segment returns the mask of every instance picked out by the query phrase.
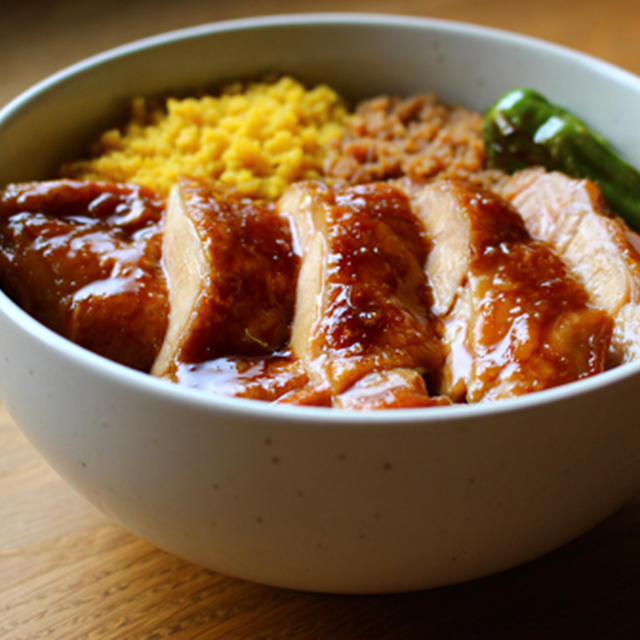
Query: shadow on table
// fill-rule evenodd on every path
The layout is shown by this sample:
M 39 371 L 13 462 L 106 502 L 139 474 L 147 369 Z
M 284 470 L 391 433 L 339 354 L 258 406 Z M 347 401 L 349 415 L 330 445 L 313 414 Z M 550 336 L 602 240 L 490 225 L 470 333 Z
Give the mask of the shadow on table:
M 95 548 L 78 549 L 77 587 L 51 604 L 53 617 L 45 618 L 56 638 L 126 638 L 198 640 L 395 640 L 485 640 L 640 640 L 640 496 L 583 537 L 544 557 L 520 567 L 490 577 L 458 585 L 405 594 L 370 596 L 333 596 L 273 588 L 222 576 L 167 554 L 128 534 L 116 525 L 109 525 Z M 100 544 L 110 547 L 109 567 L 92 560 L 102 557 Z M 81 611 L 86 634 L 78 636 L 77 611 Z M 28 620 L 40 630 L 42 620 Z M 0 624 L 2 628 L 2 606 L 0 602 Z
M 174 637 L 256 640 L 312 639 L 317 640 L 366 638 L 370 640 L 427 638 L 432 639 L 542 639 L 557 638 L 635 640 L 640 638 L 640 499 L 636 499 L 586 535 L 559 550 L 521 567 L 490 577 L 459 585 L 406 594 L 379 596 L 336 596 L 301 593 L 256 585 L 211 574 L 184 616 L 173 616 L 168 626 L 180 633 Z
M 315 603 L 316 629 L 309 628 L 309 621 L 301 614 L 296 635 L 292 618 L 270 628 L 266 637 L 317 638 L 381 638 L 522 639 L 562 638 L 631 640 L 640 638 L 640 500 L 635 500 L 589 533 L 560 549 L 526 565 L 483 579 L 459 585 L 402 595 L 358 597 L 329 597 Z

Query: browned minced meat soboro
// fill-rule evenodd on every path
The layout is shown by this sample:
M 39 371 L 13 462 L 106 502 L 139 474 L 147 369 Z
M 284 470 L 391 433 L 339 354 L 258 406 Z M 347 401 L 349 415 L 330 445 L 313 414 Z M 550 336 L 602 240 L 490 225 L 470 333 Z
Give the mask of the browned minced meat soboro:
M 274 205 L 212 190 L 196 181 L 183 179 L 172 190 L 168 203 L 163 245 L 164 262 L 167 273 L 171 306 L 169 326 L 164 344 L 153 369 L 154 375 L 175 377 L 180 363 L 197 363 L 228 355 L 267 355 L 287 344 L 294 306 L 298 259 L 293 250 L 289 223 L 276 212 Z
M 444 340 L 450 351 L 443 371 L 440 391 L 457 400 L 475 402 L 515 396 L 552 387 L 595 374 L 604 369 L 612 328 L 612 320 L 605 312 L 589 307 L 588 294 L 549 246 L 530 237 L 519 214 L 498 196 L 462 181 L 435 181 L 413 195 L 415 210 L 435 245 L 426 265 L 438 310 L 446 326 Z
M 138 186 L 62 180 L 58 181 L 10 185 L 0 193 L 0 285 L 22 308 L 49 327 L 77 343 L 99 354 L 129 366 L 148 371 L 162 342 L 166 330 L 168 305 L 165 278 L 160 264 L 161 246 L 160 224 L 165 204 L 149 190 Z
M 324 169 L 328 175 L 354 184 L 407 176 L 415 181 L 424 181 L 436 178 L 457 177 L 488 185 L 504 174 L 486 170 L 487 156 L 482 134 L 482 115 L 461 107 L 448 105 L 433 94 L 426 94 L 404 99 L 394 96 L 383 96 L 362 102 L 347 122 L 344 136 L 330 145 Z

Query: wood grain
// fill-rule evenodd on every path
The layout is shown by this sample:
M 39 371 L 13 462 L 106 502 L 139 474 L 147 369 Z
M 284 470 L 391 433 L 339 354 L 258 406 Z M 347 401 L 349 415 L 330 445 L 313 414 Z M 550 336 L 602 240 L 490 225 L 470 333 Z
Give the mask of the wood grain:
M 297 593 L 248 583 L 212 573 L 156 549 L 103 516 L 63 483 L 26 441 L 0 405 L 0 636 L 3 640 L 124 638 L 251 639 L 434 638 L 451 639 L 640 638 L 640 496 L 581 539 L 533 563 L 492 577 L 457 586 L 404 595 L 368 597 L 344 597 Z M 306 3 L 273 0 L 228 2 L 121 0 L 84 3 L 64 0 L 57 2 L 23 2 L 4 7 L 0 29 L 0 59 L 4 65 L 0 83 L 0 104 L 54 70 L 99 50 L 160 31 L 223 18 L 307 10 L 363 10 L 423 15 L 474 22 L 527 33 L 594 54 L 640 74 L 640 47 L 636 34 L 640 18 L 640 3 L 631 0 L 520 3 L 463 0 L 333 1 Z

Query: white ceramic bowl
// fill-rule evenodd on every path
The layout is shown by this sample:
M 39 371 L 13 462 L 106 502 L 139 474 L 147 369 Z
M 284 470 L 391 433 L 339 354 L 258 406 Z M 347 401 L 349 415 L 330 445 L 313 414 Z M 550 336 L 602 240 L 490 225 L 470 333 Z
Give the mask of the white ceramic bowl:
M 132 371 L 79 348 L 41 326 L 0 293 L 0 397 L 18 424 L 51 465 L 89 500 L 151 543 L 225 574 L 286 587 L 335 592 L 381 592 L 416 589 L 470 579 L 521 563 L 576 537 L 621 506 L 640 486 L 640 363 L 625 366 L 579 383 L 492 405 L 361 413 L 279 406 L 202 394 Z M 272 70 L 289 73 L 309 82 L 326 81 L 348 97 L 435 90 L 448 100 L 482 109 L 512 85 L 530 85 L 576 110 L 640 165 L 640 79 L 611 66 L 551 44 L 483 28 L 434 20 L 344 14 L 283 16 L 214 24 L 163 35 L 117 49 L 64 70 L 19 97 L 0 113 L 0 183 L 48 176 L 59 161 L 78 155 L 90 138 L 122 113 L 131 96 L 202 86 Z

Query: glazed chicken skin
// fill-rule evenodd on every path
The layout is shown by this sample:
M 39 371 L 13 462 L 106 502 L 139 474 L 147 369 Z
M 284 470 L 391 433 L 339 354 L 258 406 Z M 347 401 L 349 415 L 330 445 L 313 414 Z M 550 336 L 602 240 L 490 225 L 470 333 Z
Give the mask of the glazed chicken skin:
M 293 188 L 279 201 L 277 209 L 207 189 L 197 182 L 182 180 L 172 191 L 168 203 L 163 245 L 171 308 L 167 337 L 151 372 L 194 388 L 213 389 L 218 393 L 278 402 L 351 408 L 382 408 L 392 406 L 423 406 L 434 404 L 421 373 L 435 368 L 442 356 L 428 310 L 430 304 L 423 265 L 427 250 L 404 196 L 394 188 L 383 186 L 337 190 L 315 183 Z M 288 223 L 293 225 L 296 246 L 303 259 L 298 282 L 298 257 L 293 254 Z M 273 353 L 288 337 L 292 319 L 290 353 Z M 307 248 L 315 242 L 323 244 L 322 257 Z M 233 295 L 226 293 L 233 283 Z M 349 389 L 358 380 L 361 384 Z
M 444 341 L 448 348 L 447 360 L 442 372 L 440 391 L 456 401 L 478 402 L 516 396 L 566 383 L 603 371 L 612 328 L 611 318 L 602 311 L 589 308 L 587 293 L 547 245 L 530 238 L 519 215 L 506 202 L 489 192 L 460 181 L 438 181 L 413 192 L 414 210 L 433 242 L 426 269 L 433 288 L 435 310 L 445 322 Z
M 611 212 L 596 184 L 586 179 L 573 179 L 559 172 L 547 172 L 541 168 L 531 168 L 517 173 L 505 183 L 502 192 L 522 216 L 531 235 L 549 243 L 583 284 L 593 305 L 604 310 L 614 318 L 614 326 L 608 365 L 613 366 L 640 358 L 640 237 Z
M 266 203 L 213 189 L 187 178 L 174 185 L 167 204 L 143 187 L 64 180 L 8 186 L 0 195 L 0 285 L 27 311 L 64 336 L 106 357 L 186 386 L 220 394 L 272 402 L 366 410 L 419 407 L 495 400 L 541 390 L 596 374 L 618 353 L 620 362 L 634 352 L 623 342 L 632 334 L 640 280 L 640 262 L 635 235 L 601 209 L 589 212 L 588 223 L 611 231 L 609 244 L 574 254 L 565 248 L 583 237 L 580 222 L 572 232 L 553 207 L 528 207 L 531 176 L 514 177 L 505 193 L 522 209 L 533 236 L 547 234 L 549 244 L 530 236 L 520 215 L 503 198 L 461 180 L 443 180 L 420 185 L 403 182 L 334 186 L 312 181 L 292 184 L 277 203 Z M 618 270 L 604 271 L 602 265 L 620 265 Z M 610 292 L 607 278 L 617 285 Z
M 315 396 L 308 386 L 309 378 L 301 361 L 291 357 L 291 353 L 286 352 L 260 357 L 224 356 L 196 363 L 177 362 L 171 379 L 180 384 L 187 387 L 221 395 L 246 398 L 270 402 L 280 401 L 289 394 L 300 394 L 300 389 L 306 389 L 307 402 L 299 402 L 299 404 L 326 404 L 324 396 Z
M 290 186 L 279 202 L 280 211 L 291 218 L 297 246 L 302 258 L 297 288 L 296 308 L 291 335 L 291 354 L 303 362 L 313 387 L 326 393 L 332 405 L 353 406 L 356 390 L 351 391 L 348 400 L 340 400 L 341 394 L 370 374 L 399 369 L 415 370 L 420 374 L 431 374 L 441 365 L 443 353 L 436 329 L 436 321 L 430 312 L 431 298 L 423 267 L 429 248 L 411 211 L 407 197 L 392 186 L 380 183 L 350 187 L 332 187 L 316 182 L 305 182 Z M 403 386 L 411 389 L 411 405 L 419 403 L 415 396 L 421 396 L 423 406 L 433 403 L 425 387 L 416 384 L 417 376 L 398 373 L 391 383 L 389 376 L 376 376 L 361 388 L 369 403 L 378 387 L 380 404 L 394 404 L 393 397 L 404 395 Z M 299 396 L 285 398 L 297 402 Z
M 363 377 L 346 390 L 333 399 L 333 407 L 348 410 L 371 410 L 409 408 L 432 406 L 445 406 L 452 403 L 446 396 L 430 396 L 424 378 L 417 369 L 405 368 L 398 367 L 374 372 Z
M 280 216 L 272 205 L 209 189 L 197 181 L 182 179 L 172 190 L 168 202 L 163 241 L 163 259 L 167 274 L 171 309 L 167 334 L 152 371 L 156 375 L 177 379 L 181 364 L 201 363 L 218 357 L 231 355 L 248 356 L 270 354 L 287 343 L 293 312 L 298 261 L 293 252 L 288 221 Z
M 0 192 L 0 285 L 22 308 L 49 327 L 75 342 L 101 355 L 134 368 L 148 371 L 162 342 L 166 328 L 168 308 L 165 278 L 160 264 L 161 244 L 161 222 L 165 204 L 149 190 L 137 186 L 62 180 L 56 181 L 10 185 Z

